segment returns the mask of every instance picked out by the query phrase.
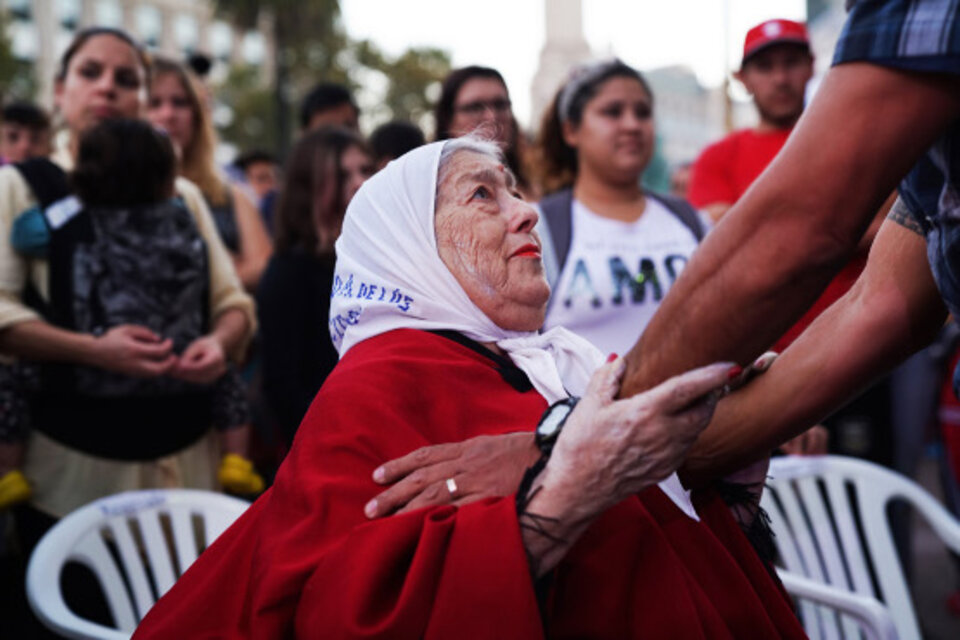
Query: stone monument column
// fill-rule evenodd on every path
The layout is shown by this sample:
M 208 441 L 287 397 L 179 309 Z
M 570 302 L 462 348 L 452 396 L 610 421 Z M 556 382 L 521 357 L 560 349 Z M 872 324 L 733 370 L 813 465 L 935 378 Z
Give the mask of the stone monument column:
M 58 24 L 54 9 L 53 0 L 32 0 L 32 14 L 37 36 L 37 43 L 35 65 L 36 77 L 39 82 L 39 103 L 46 106 L 52 103 L 54 77 L 59 51 L 57 51 L 56 36 L 58 29 Z
M 531 129 L 537 130 L 544 110 L 549 103 L 558 87 L 562 84 L 572 66 L 591 59 L 592 52 L 583 34 L 582 19 L 582 0 L 544 0 L 545 12 L 546 40 L 540 54 L 539 65 L 532 82 L 531 91 Z

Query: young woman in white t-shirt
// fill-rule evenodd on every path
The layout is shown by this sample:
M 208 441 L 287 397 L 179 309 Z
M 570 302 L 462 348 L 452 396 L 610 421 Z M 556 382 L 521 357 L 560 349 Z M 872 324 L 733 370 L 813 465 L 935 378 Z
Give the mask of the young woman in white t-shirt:
M 540 237 L 562 258 L 552 278 L 553 292 L 545 327 L 562 325 L 584 336 L 606 352 L 624 353 L 634 344 L 698 244 L 704 230 L 703 222 L 688 204 L 673 198 L 651 194 L 640 186 L 640 179 L 654 152 L 653 96 L 641 73 L 617 60 L 594 63 L 575 70 L 567 83 L 559 90 L 543 121 L 539 142 L 541 181 L 548 192 L 556 192 L 541 203 L 546 219 Z M 556 226 L 567 226 L 568 247 L 557 246 Z

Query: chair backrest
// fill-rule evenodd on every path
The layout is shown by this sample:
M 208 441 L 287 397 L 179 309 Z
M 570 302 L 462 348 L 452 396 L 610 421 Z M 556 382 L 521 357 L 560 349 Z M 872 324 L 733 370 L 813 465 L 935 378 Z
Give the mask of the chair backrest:
M 905 640 L 921 638 L 912 601 L 891 533 L 887 511 L 888 503 L 895 498 L 907 501 L 925 517 L 947 546 L 956 551 L 960 550 L 960 524 L 934 498 L 915 482 L 876 464 L 852 458 L 828 455 L 812 457 L 789 456 L 773 459 L 762 505 L 770 517 L 781 561 L 787 570 L 825 584 L 879 600 L 890 610 L 899 637 Z M 838 624 L 836 617 L 807 602 L 801 602 L 801 612 L 807 632 L 812 636 L 860 638 L 854 619 L 842 615 Z
M 196 559 L 249 505 L 244 501 L 221 494 L 201 490 L 171 489 L 126 492 L 97 500 L 69 514 L 46 533 L 31 555 L 27 573 L 27 596 L 33 611 L 46 625 L 59 633 L 72 638 L 118 639 L 129 637 L 146 613 Z M 60 576 L 63 566 L 71 560 L 85 565 L 97 576 L 117 628 L 111 628 L 79 617 L 68 608 L 60 588 Z

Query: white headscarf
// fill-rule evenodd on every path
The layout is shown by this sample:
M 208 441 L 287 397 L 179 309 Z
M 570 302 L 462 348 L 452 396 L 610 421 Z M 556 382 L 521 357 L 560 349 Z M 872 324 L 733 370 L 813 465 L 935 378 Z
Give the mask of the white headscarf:
M 569 395 L 582 396 L 592 373 L 603 363 L 603 354 L 589 342 L 560 326 L 544 333 L 505 330 L 496 325 L 473 303 L 439 257 L 435 235 L 434 214 L 440 155 L 446 140 L 417 148 L 396 160 L 364 183 L 349 205 L 340 238 L 336 242 L 337 261 L 330 310 L 330 334 L 341 357 L 358 342 L 395 329 L 454 330 L 480 343 L 494 343 L 506 352 L 515 365 L 526 373 L 535 389 L 551 404 Z M 691 518 L 700 519 L 675 473 L 659 485 L 669 498 Z
M 481 343 L 496 343 L 529 378 L 535 388 L 550 404 L 569 395 L 582 395 L 592 372 L 603 362 L 603 356 L 590 342 L 560 327 L 544 333 L 505 330 L 496 325 L 470 299 L 439 257 L 434 226 L 434 215 L 439 159 L 445 140 L 417 148 L 389 164 L 361 187 L 348 207 L 341 235 L 336 244 L 337 260 L 330 312 L 330 330 L 333 343 L 342 357 L 354 344 L 394 329 L 453 330 Z

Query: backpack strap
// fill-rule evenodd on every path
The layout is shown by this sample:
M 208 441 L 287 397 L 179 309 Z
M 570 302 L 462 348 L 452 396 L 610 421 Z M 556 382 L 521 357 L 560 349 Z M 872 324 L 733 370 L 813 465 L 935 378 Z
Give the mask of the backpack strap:
M 651 191 L 646 191 L 646 195 L 661 203 L 689 229 L 698 243 L 702 242 L 706 231 L 703 221 L 695 208 L 687 200 L 675 196 L 655 193 Z
M 24 179 L 37 201 L 40 209 L 45 212 L 44 219 L 51 232 L 51 247 L 53 243 L 54 234 L 46 214 L 48 208 L 59 203 L 71 194 L 66 172 L 55 163 L 45 158 L 33 158 L 14 166 Z M 44 299 L 33 284 L 29 281 L 23 292 L 22 297 L 24 304 L 38 312 L 48 321 L 55 323 L 63 315 L 56 301 L 58 297 L 56 293 L 62 288 L 51 270 L 49 274 L 49 299 Z M 47 249 L 51 265 L 58 262 L 58 256 L 50 255 L 51 249 Z
M 556 273 L 548 274 L 548 280 L 551 286 L 555 286 L 564 267 L 571 246 L 572 226 L 572 188 L 566 188 L 546 196 L 538 203 L 548 232 L 542 240 L 545 243 L 550 241 L 552 252 L 556 259 Z
M 15 168 L 19 171 L 29 186 L 41 209 L 45 209 L 54 203 L 70 195 L 71 191 L 68 182 L 66 172 L 55 163 L 45 158 L 35 158 L 16 164 Z
M 572 241 L 572 203 L 573 199 L 572 188 L 565 188 L 543 198 L 539 203 L 542 216 L 549 233 L 545 234 L 544 242 L 550 240 L 552 247 L 552 253 L 556 258 L 556 273 L 548 273 L 548 280 L 552 288 L 557 283 L 565 265 Z M 662 204 L 688 228 L 698 243 L 702 241 L 707 231 L 698 211 L 686 200 L 678 197 L 646 191 L 646 194 Z

